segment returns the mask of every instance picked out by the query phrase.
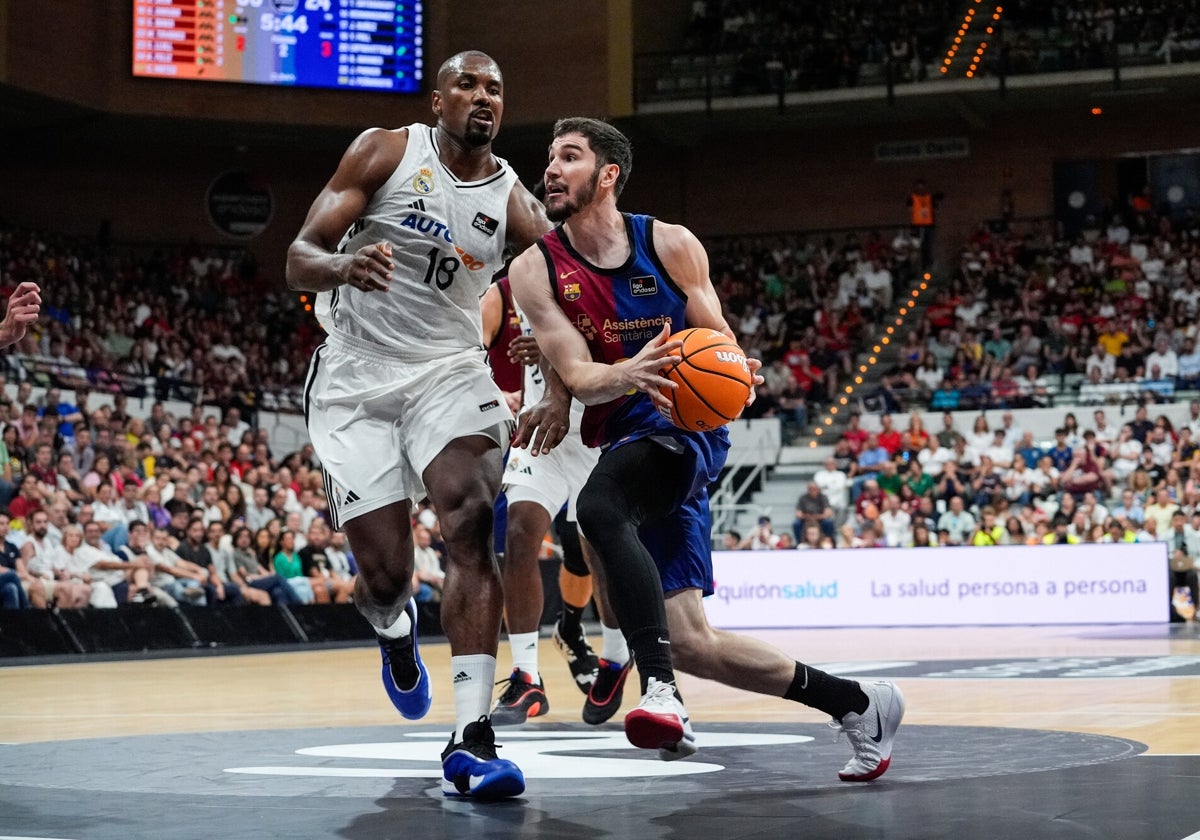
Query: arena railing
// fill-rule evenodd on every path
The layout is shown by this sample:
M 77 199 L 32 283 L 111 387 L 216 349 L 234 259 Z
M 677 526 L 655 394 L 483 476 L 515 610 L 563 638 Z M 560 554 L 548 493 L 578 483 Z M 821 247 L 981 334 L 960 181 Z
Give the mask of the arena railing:
M 93 368 L 87 369 L 45 357 L 26 354 L 10 354 L 4 357 L 10 382 L 28 382 L 43 389 L 53 387 L 72 392 L 82 387 L 94 392 L 110 394 L 121 393 L 132 399 L 183 402 L 191 404 L 216 404 L 220 399 L 236 398 L 241 404 L 276 413 L 299 414 L 303 412 L 303 392 L 299 386 L 275 389 L 239 385 L 226 389 L 227 383 L 215 383 L 168 377 L 132 374 L 109 369 Z

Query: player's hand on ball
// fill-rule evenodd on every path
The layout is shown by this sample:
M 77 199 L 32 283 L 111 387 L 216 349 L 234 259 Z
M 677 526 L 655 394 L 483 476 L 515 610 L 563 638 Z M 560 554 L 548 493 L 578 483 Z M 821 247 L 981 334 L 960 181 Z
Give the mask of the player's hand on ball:
M 745 402 L 746 407 L 752 405 L 756 398 L 756 386 L 764 383 L 765 379 L 757 372 L 762 368 L 763 364 L 761 360 L 747 356 L 746 362 L 752 376 L 750 392 Z
M 631 390 L 640 390 L 646 392 L 655 406 L 670 411 L 671 401 L 661 392 L 664 388 L 672 390 L 677 387 L 675 383 L 664 376 L 663 370 L 677 363 L 680 359 L 679 351 L 682 346 L 682 341 L 670 339 L 670 323 L 664 325 L 662 331 L 652 339 L 633 357 L 616 365 L 628 382 Z
M 733 339 L 722 330 L 702 327 L 689 327 L 675 333 L 671 338 L 681 342 L 680 360 L 661 371 L 676 387 L 672 390 L 664 390 L 661 395 L 671 407 L 662 414 L 679 428 L 699 432 L 712 431 L 736 419 L 753 400 L 753 385 L 764 380 L 753 372 L 762 366 L 758 360 L 749 359 Z
M 392 259 L 392 245 L 386 241 L 364 246 L 354 253 L 345 272 L 344 283 L 362 291 L 386 291 L 389 287 L 394 266 Z

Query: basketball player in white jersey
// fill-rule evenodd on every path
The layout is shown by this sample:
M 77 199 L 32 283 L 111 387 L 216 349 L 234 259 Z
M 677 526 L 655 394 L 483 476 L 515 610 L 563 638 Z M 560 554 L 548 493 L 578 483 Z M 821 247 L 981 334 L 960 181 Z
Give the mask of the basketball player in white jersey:
M 507 305 L 511 305 L 525 340 L 513 339 L 514 348 L 520 343 L 515 360 L 524 365 L 522 428 L 537 430 L 524 449 L 516 444 L 509 452 L 502 487 L 507 499 L 504 569 L 505 621 L 514 668 L 491 713 L 494 725 L 519 725 L 550 710 L 538 664 L 538 633 L 544 602 L 539 564 L 541 545 L 554 517 L 565 505 L 568 523 L 576 523 L 575 501 L 599 457 L 599 450 L 585 446 L 579 432 L 584 405 L 571 397 L 554 371 L 539 365 L 540 355 L 527 320 L 511 300 L 506 277 L 489 287 L 482 300 L 485 345 L 491 345 L 501 330 Z M 567 660 L 576 683 L 587 696 L 583 711 L 583 720 L 594 725 L 607 721 L 620 706 L 629 653 L 615 616 L 608 610 L 602 569 L 589 562 L 574 569 L 564 547 L 563 601 L 587 604 L 591 591 L 575 597 L 566 587 L 589 586 L 592 574 L 600 578 L 594 590 L 600 615 L 604 646 L 598 659 L 581 631 L 564 633 L 556 623 L 554 641 Z
M 420 719 L 431 705 L 429 675 L 418 655 L 415 601 L 410 600 L 413 565 L 411 507 L 427 495 L 435 504 L 450 557 L 441 608 L 454 677 L 456 728 L 443 755 L 443 793 L 484 798 L 515 796 L 525 789 L 522 773 L 512 762 L 497 758 L 489 717 L 503 596 L 491 543 L 493 507 L 514 419 L 490 374 L 481 340 L 480 297 L 501 265 L 506 242 L 525 248 L 550 227 L 542 207 L 490 149 L 503 113 L 503 80 L 495 61 L 480 52 L 463 52 L 447 60 L 439 70 L 431 104 L 438 124 L 367 130 L 350 145 L 333 177 L 316 199 L 288 255 L 287 280 L 291 289 L 319 293 L 316 311 L 329 337 L 314 353 L 306 385 L 305 415 L 313 445 L 323 465 L 329 506 L 335 527 L 345 530 L 361 567 L 353 600 L 380 636 L 385 690 L 403 717 Z

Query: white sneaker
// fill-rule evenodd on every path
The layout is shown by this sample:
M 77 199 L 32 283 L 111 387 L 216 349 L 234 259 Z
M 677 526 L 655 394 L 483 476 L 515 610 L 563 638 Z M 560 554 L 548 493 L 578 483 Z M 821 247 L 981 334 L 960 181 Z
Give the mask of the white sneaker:
M 625 716 L 625 732 L 630 743 L 640 748 L 657 749 L 662 760 L 671 761 L 687 757 L 696 753 L 698 749 L 686 710 L 677 697 L 674 685 L 650 677 L 646 692 L 637 707 Z
M 895 734 L 902 720 L 905 708 L 905 702 L 899 687 L 892 682 L 859 683 L 869 700 L 868 708 L 861 714 L 849 713 L 839 722 L 835 720 L 829 725 L 846 735 L 853 749 L 854 755 L 838 775 L 842 781 L 870 781 L 882 775 L 889 768 Z

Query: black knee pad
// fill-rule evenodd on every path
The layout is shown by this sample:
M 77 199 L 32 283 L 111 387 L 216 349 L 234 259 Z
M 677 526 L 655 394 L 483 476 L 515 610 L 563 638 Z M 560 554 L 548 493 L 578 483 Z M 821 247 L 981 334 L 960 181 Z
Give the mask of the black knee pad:
M 563 550 L 563 566 L 569 573 L 578 577 L 587 577 L 590 572 L 583 558 L 580 542 L 578 525 L 574 522 L 568 520 L 565 509 L 555 517 L 554 526 Z

